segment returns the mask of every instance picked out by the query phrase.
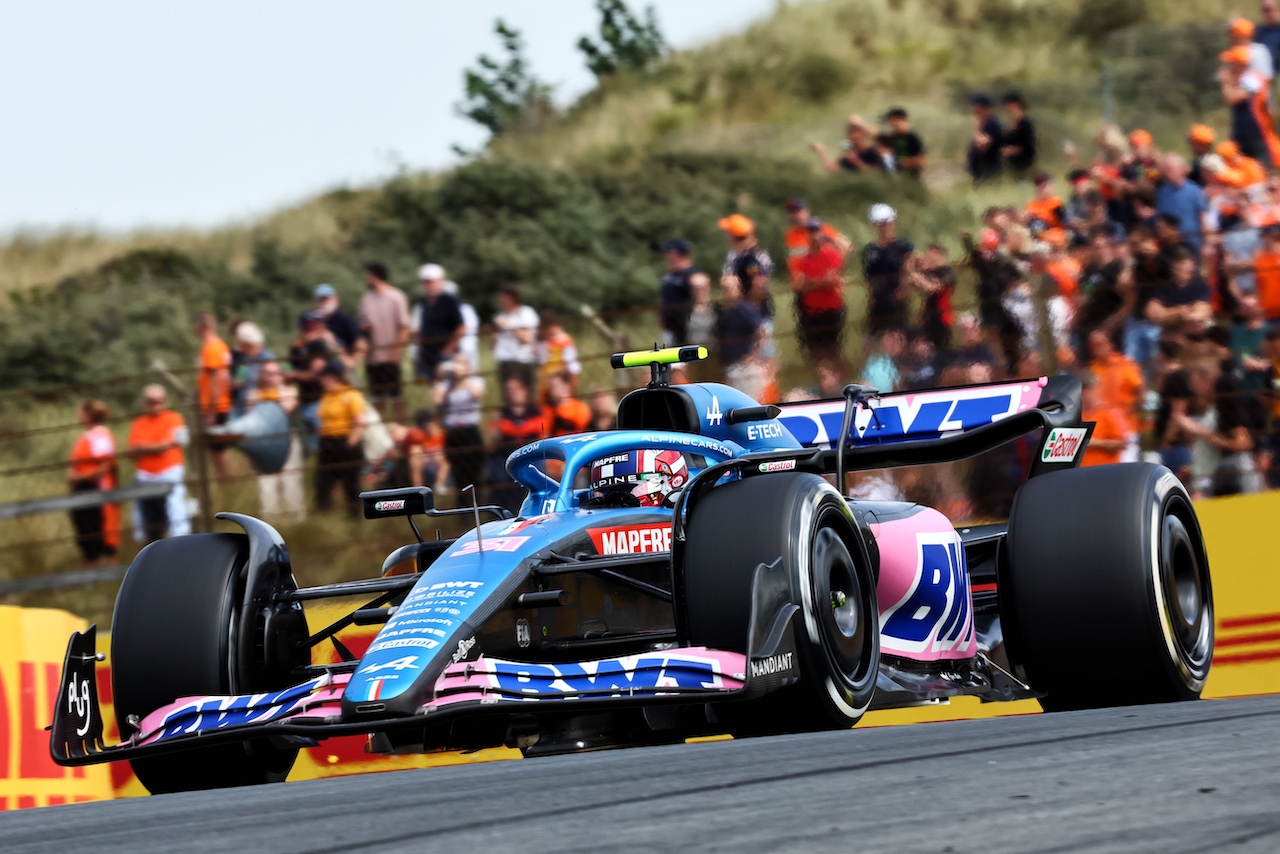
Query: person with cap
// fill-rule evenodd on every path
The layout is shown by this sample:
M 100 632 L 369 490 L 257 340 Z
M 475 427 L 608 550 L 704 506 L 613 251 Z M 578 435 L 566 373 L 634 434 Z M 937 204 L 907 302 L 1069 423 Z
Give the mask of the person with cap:
M 315 304 L 314 311 L 323 319 L 326 327 L 331 334 L 349 367 L 353 367 L 364 355 L 368 345 L 358 320 L 340 307 L 337 291 L 331 284 L 322 283 L 315 286 L 313 293 Z
M 1250 68 L 1252 53 L 1248 47 L 1235 46 L 1220 54 L 1221 66 L 1218 77 L 1222 93 L 1230 112 L 1231 138 L 1245 155 L 1271 166 L 1280 165 L 1280 141 L 1277 137 L 1269 106 L 1270 81 L 1258 72 Z
M 666 259 L 666 270 L 660 279 L 659 298 L 659 317 L 664 348 L 706 343 L 688 340 L 688 322 L 693 302 L 692 279 L 696 276 L 706 274 L 692 261 L 692 248 L 689 242 L 681 237 L 673 237 L 659 245 Z
M 806 202 L 798 197 L 787 200 L 785 207 L 790 224 L 785 236 L 788 255 L 787 261 L 792 290 L 796 291 L 796 280 L 799 261 L 809 253 L 811 244 L 809 228 L 810 220 L 814 218 Z M 842 256 L 846 255 L 851 247 L 851 241 L 825 221 L 822 226 L 822 232 Z
M 330 509 L 332 488 L 336 483 L 341 485 L 348 513 L 354 517 L 359 511 L 360 478 L 364 462 L 363 436 L 369 421 L 368 407 L 362 394 L 348 383 L 346 366 L 341 360 L 331 359 L 317 372 L 323 391 L 317 410 L 319 441 L 315 479 L 316 507 L 321 510 Z
M 884 116 L 884 120 L 890 130 L 882 137 L 894 156 L 896 170 L 915 178 L 920 178 L 925 167 L 925 158 L 926 150 L 922 140 L 911 127 L 907 111 L 900 107 L 893 107 Z
M 1035 127 L 1026 114 L 1026 103 L 1022 95 L 1016 91 L 1009 91 L 1001 100 L 1010 122 L 1001 139 L 1000 153 L 1008 170 L 1015 175 L 1023 175 L 1034 166 L 1038 150 Z
M 579 359 L 578 349 L 573 338 L 564 327 L 558 314 L 552 311 L 543 311 L 540 316 L 540 323 L 538 335 L 539 382 L 543 392 L 544 400 L 549 394 L 549 381 L 554 375 L 565 374 L 569 379 L 571 393 L 576 392 L 578 380 L 582 371 L 582 365 Z M 664 346 L 682 346 L 687 343 L 698 343 L 681 339 L 677 343 Z
M 1232 47 L 1242 47 L 1248 50 L 1250 55 L 1249 68 L 1262 76 L 1269 82 L 1274 78 L 1274 63 L 1270 50 L 1264 45 L 1259 43 L 1255 40 L 1256 28 L 1252 22 L 1245 18 L 1237 18 L 1228 23 L 1227 34 Z
M 338 357 L 340 351 L 332 333 L 328 330 L 321 315 L 314 311 L 306 311 L 299 319 L 299 338 L 294 341 L 290 348 L 289 359 L 290 370 L 285 375 L 286 380 L 296 385 L 298 396 L 298 407 L 299 417 L 306 430 L 306 451 L 313 454 L 318 450 L 317 439 L 318 422 L 316 418 L 316 410 L 323 392 L 318 373 L 330 358 Z
M 773 262 L 767 251 L 759 246 L 753 221 L 740 214 L 734 214 L 718 221 L 719 228 L 725 232 L 731 247 L 726 255 L 721 277 L 722 288 L 726 278 L 737 279 L 742 298 L 754 304 L 764 323 L 766 336 L 771 336 L 774 305 L 769 289 L 774 270 Z
M 459 299 L 446 289 L 447 280 L 444 268 L 438 264 L 429 263 L 420 266 L 418 275 L 422 288 L 423 298 L 413 308 L 410 319 L 410 330 L 414 337 L 414 371 L 417 382 L 434 383 L 439 364 L 451 359 L 459 350 L 466 328 Z
M 862 268 L 868 288 L 867 334 L 876 336 L 888 329 L 900 329 L 907 325 L 907 293 L 903 276 L 904 266 L 915 250 L 911 243 L 898 237 L 896 231 L 896 212 L 889 204 L 877 203 L 870 208 L 869 218 L 877 233 L 877 239 L 863 247 L 861 255 Z
M 994 114 L 994 105 L 990 96 L 980 93 L 971 97 L 970 101 L 973 112 L 973 132 L 967 153 L 967 170 L 976 184 L 998 177 L 1002 169 L 1001 148 L 1004 137 L 1003 129 Z
M 1203 188 L 1208 184 L 1208 177 L 1204 172 L 1202 159 L 1213 151 L 1215 136 L 1214 130 L 1205 124 L 1192 124 L 1189 129 L 1187 139 L 1192 158 L 1188 177 L 1190 181 Z
M 760 400 L 767 384 L 767 377 L 764 367 L 764 350 L 767 340 L 767 333 L 763 319 L 755 302 L 746 298 L 742 288 L 741 279 L 735 275 L 724 275 L 721 280 L 722 301 L 716 324 L 717 348 L 722 364 L 725 383 L 744 392 L 755 400 Z
M 1171 215 L 1177 218 L 1182 240 L 1198 254 L 1203 246 L 1208 204 L 1203 190 L 1188 179 L 1188 167 L 1185 159 L 1178 154 L 1165 154 L 1161 162 L 1163 180 L 1156 190 L 1155 207 L 1157 215 Z
M 797 259 L 793 272 L 791 287 L 795 295 L 795 307 L 799 341 L 813 361 L 841 360 L 841 340 L 846 318 L 846 310 L 843 293 L 844 283 L 842 272 L 844 257 L 825 232 L 826 225 L 819 217 L 811 217 L 807 224 L 809 243 L 808 251 Z
M 1267 174 L 1265 169 L 1257 160 L 1243 155 L 1235 142 L 1226 139 L 1214 149 L 1222 160 L 1224 168 L 1214 173 L 1215 182 L 1234 189 L 1245 190 L 1259 201 L 1266 192 Z
M 1280 3 L 1275 0 L 1262 0 L 1260 7 L 1262 22 L 1256 25 L 1253 37 L 1254 41 L 1266 47 L 1270 53 L 1273 70 L 1280 67 Z
M 884 159 L 876 145 L 877 133 L 875 128 L 861 116 L 855 114 L 849 117 L 846 124 L 846 138 L 842 144 L 843 152 L 838 159 L 832 157 L 822 143 L 817 140 L 810 141 L 810 148 L 819 158 L 825 168 L 833 173 L 843 170 L 852 172 L 883 171 L 886 167 Z

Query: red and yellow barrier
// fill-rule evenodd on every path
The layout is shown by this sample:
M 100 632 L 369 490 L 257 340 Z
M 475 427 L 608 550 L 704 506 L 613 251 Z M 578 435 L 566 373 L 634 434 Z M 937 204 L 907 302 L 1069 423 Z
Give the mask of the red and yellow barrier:
M 84 620 L 63 611 L 0 606 L 0 810 L 108 799 L 114 796 L 110 770 L 101 766 L 73 769 L 56 766 L 50 755 L 48 726 L 57 697 L 63 660 L 70 633 L 86 628 Z
M 49 758 L 47 725 L 51 718 L 69 633 L 85 628 L 85 622 L 63 611 L 0 607 L 0 810 L 146 794 L 126 763 L 75 769 L 60 768 Z M 1217 619 L 1215 662 L 1204 696 L 1218 698 L 1280 692 L 1280 571 L 1275 556 L 1280 550 L 1280 492 L 1215 499 L 1196 504 L 1210 554 Z M 516 758 L 518 750 L 496 749 L 469 754 L 383 757 L 364 753 L 364 737 L 335 738 L 301 751 L 290 780 Z M 974 698 L 960 698 L 947 705 L 868 713 L 860 727 L 1035 713 L 1040 709 L 1035 701 L 984 704 Z M 108 744 L 116 741 L 109 660 L 100 664 L 98 683 Z M 377 633 L 372 628 L 343 631 L 341 642 L 359 657 Z M 313 629 L 342 614 L 337 604 L 308 613 Z M 325 644 L 316 653 L 317 662 L 338 660 L 332 646 Z M 99 634 L 99 651 L 109 652 L 109 636 Z

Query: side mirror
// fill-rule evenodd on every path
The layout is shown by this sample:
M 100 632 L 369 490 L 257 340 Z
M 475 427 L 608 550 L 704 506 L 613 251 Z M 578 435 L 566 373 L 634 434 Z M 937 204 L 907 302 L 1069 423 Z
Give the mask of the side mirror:
M 433 491 L 427 487 L 410 487 L 408 488 L 383 490 L 361 493 L 360 497 L 363 503 L 364 517 L 368 519 L 430 514 L 434 509 Z

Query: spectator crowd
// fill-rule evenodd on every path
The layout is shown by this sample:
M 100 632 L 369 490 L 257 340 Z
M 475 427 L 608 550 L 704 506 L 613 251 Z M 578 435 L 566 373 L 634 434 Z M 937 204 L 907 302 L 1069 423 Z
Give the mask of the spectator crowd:
M 1045 170 L 1027 100 L 1017 91 L 971 96 L 973 126 L 964 165 L 975 184 L 1008 177 L 1026 190 L 1022 206 L 990 207 L 950 254 L 937 234 L 919 243 L 900 231 L 896 209 L 884 201 L 866 211 L 873 238 L 860 247 L 797 197 L 785 202 L 789 228 L 762 241 L 751 218 L 730 211 L 718 222 L 727 250 L 718 272 L 699 268 L 691 241 L 676 235 L 658 247 L 665 259 L 655 316 L 664 344 L 710 343 L 712 359 L 675 368 L 674 381 L 723 381 L 766 403 L 838 396 L 846 381 L 860 380 L 888 392 L 1072 372 L 1083 380 L 1086 419 L 1097 424 L 1085 465 L 1149 458 L 1167 464 L 1198 497 L 1248 492 L 1280 485 L 1280 261 L 1280 146 L 1271 114 L 1272 80 L 1280 59 L 1280 10 L 1265 0 L 1259 26 L 1240 18 L 1227 26 L 1218 78 L 1229 121 L 1225 128 L 1190 125 L 1183 146 L 1163 151 L 1144 128 L 1103 127 L 1089 153 L 1065 147 L 1070 169 L 1057 176 Z M 296 339 L 276 352 L 257 325 L 244 319 L 231 325 L 226 345 L 213 316 L 199 316 L 198 412 L 202 429 L 228 424 L 267 400 L 283 407 L 297 429 L 284 470 L 258 477 L 263 513 L 296 520 L 306 513 L 303 467 L 313 457 L 312 506 L 329 508 L 335 488 L 351 514 L 361 489 L 410 484 L 457 492 L 470 485 L 514 511 L 522 497 L 503 470 L 507 454 L 535 438 L 613 428 L 616 399 L 611 388 L 580 386 L 582 368 L 575 340 L 553 312 L 539 310 L 516 283 L 502 287 L 485 331 L 495 369 L 481 370 L 481 316 L 439 263 L 422 264 L 416 300 L 395 285 L 383 263 L 370 262 L 361 303 L 348 314 L 331 284 L 315 285 L 314 303 L 299 315 Z M 190 432 L 182 414 L 168 407 L 164 386 L 149 385 L 123 451 L 117 451 L 104 404 L 86 400 L 78 412 L 85 429 L 68 458 L 72 491 L 115 488 L 117 457 L 133 459 L 136 480 L 175 484 L 167 499 L 138 503 L 133 520 L 140 542 L 189 529 L 183 485 Z M 839 154 L 814 141 L 810 147 L 828 171 L 890 171 L 915 181 L 926 171 L 927 150 L 904 108 L 894 107 L 876 125 L 851 115 Z M 114 507 L 76 513 L 77 540 L 88 564 L 115 553 Z M 792 311 L 796 342 L 814 381 L 811 387 L 780 389 L 778 312 Z M 890 495 L 903 484 L 870 478 L 854 484 L 855 494 Z M 212 445 L 209 457 L 219 478 L 233 476 L 225 445 Z M 405 387 L 421 384 L 427 405 L 408 416 Z M 960 282 L 973 286 L 973 311 L 956 309 Z M 785 246 L 785 263 L 776 263 L 763 244 Z M 786 281 L 790 304 L 774 299 Z

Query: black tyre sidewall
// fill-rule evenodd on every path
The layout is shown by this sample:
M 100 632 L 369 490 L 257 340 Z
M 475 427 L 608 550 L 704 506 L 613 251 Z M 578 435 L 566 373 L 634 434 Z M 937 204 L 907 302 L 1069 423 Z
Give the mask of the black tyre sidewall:
M 1024 668 L 1031 687 L 1047 693 L 1040 703 L 1049 711 L 1195 699 L 1201 693 L 1211 660 L 1213 612 L 1207 554 L 1189 497 L 1174 475 L 1162 466 L 1137 463 L 1064 471 L 1028 480 L 1016 495 L 1009 522 L 1008 560 L 1001 563 L 1000 599 L 1010 657 Z M 1203 575 L 1208 656 L 1192 668 L 1186 663 L 1171 635 L 1160 557 L 1164 519 L 1172 513 L 1183 521 Z
M 111 637 L 113 697 L 118 725 L 123 735 L 128 715 L 142 717 L 182 696 L 223 695 L 231 693 L 235 625 L 248 546 L 245 534 L 192 534 L 158 541 L 141 550 L 127 571 L 117 598 Z M 156 793 L 246 785 L 284 780 L 298 751 L 277 749 L 262 741 L 221 745 L 131 761 L 136 775 L 150 792 Z
M 756 734 L 852 726 L 868 708 L 874 688 L 879 658 L 879 626 L 871 564 L 851 513 L 836 490 L 814 474 L 758 476 L 718 487 L 702 498 L 691 513 L 684 555 L 685 601 L 692 642 L 699 645 L 746 652 L 751 606 L 751 578 L 756 566 L 782 559 L 791 584 L 793 600 L 801 609 L 793 620 L 805 683 L 758 700 L 726 708 L 724 718 L 736 720 L 735 733 Z M 815 536 L 824 526 L 836 530 L 852 561 L 865 611 L 860 615 L 869 646 L 854 679 L 841 672 L 824 636 L 820 597 L 825 594 L 824 578 L 815 578 L 812 565 Z

